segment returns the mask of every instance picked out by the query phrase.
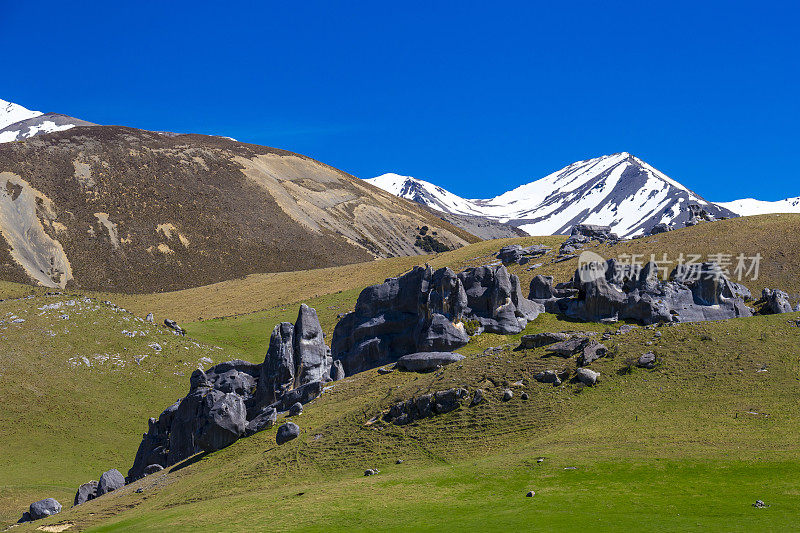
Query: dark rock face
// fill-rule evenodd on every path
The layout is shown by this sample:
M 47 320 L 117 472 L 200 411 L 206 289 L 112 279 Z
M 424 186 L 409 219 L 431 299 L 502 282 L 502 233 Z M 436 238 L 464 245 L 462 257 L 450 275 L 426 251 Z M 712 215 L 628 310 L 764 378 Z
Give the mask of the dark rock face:
M 300 432 L 300 428 L 295 424 L 291 422 L 287 422 L 279 427 L 276 436 L 276 442 L 279 446 L 283 444 L 298 437 Z
M 45 518 L 52 515 L 60 513 L 62 508 L 61 504 L 53 498 L 47 498 L 31 504 L 28 512 L 30 521 Z
M 439 414 L 443 414 L 457 409 L 468 396 L 468 391 L 460 388 L 454 388 L 429 394 L 425 394 L 415 398 L 393 404 L 383 416 L 384 421 L 397 425 L 404 425 L 417 420 L 430 417 Z M 476 405 L 482 401 L 483 394 L 481 390 L 481 399 L 477 402 L 473 401 L 471 405 Z
M 93 480 L 88 482 L 81 485 L 78 489 L 75 496 L 73 506 L 77 506 L 95 498 L 97 494 L 98 481 Z
M 503 265 L 493 267 L 481 267 L 468 269 L 457 275 L 447 267 L 434 271 L 429 267 L 416 267 L 401 277 L 388 279 L 382 284 L 369 287 L 363 290 L 359 297 L 354 311 L 344 316 L 336 325 L 332 342 L 334 358 L 341 361 L 347 375 L 392 363 L 402 356 L 417 352 L 448 352 L 465 345 L 469 339 L 463 321 L 475 320 L 478 324 L 477 332 L 518 333 L 543 310 L 542 306 L 526 299 L 522 296 L 517 277 L 509 274 Z
M 427 372 L 432 371 L 438 368 L 464 359 L 462 355 L 450 352 L 417 352 L 417 353 L 406 355 L 398 359 L 396 364 L 398 369 L 415 372 Z
M 715 263 L 683 265 L 674 269 L 670 276 L 670 281 L 659 281 L 657 266 L 651 262 L 642 267 L 620 264 L 613 258 L 604 263 L 590 263 L 577 270 L 570 284 L 576 291 L 575 296 L 559 297 L 535 300 L 543 304 L 548 311 L 585 321 L 612 321 L 622 319 L 636 320 L 645 324 L 664 322 L 689 322 L 724 319 L 752 315 L 752 310 L 746 306 L 740 295 L 747 289 L 728 280 Z
M 303 413 L 303 406 L 300 402 L 296 402 L 290 407 L 289 411 L 289 415 L 292 416 L 297 416 Z
M 275 327 L 271 335 L 269 348 L 262 365 L 239 360 L 221 363 L 205 371 L 198 369 L 191 376 L 189 393 L 164 411 L 158 419 L 150 418 L 148 432 L 144 435 L 127 478 L 132 481 L 143 476 L 145 468 L 151 465 L 166 467 L 177 463 L 201 451 L 212 452 L 228 446 L 240 438 L 273 426 L 277 419 L 277 412 L 287 410 L 295 403 L 305 404 L 320 396 L 324 382 L 329 381 L 328 373 L 332 363 L 315 310 L 302 304 L 295 324 L 283 323 Z
M 103 473 L 98 483 L 96 495 L 99 497 L 109 492 L 122 488 L 125 484 L 125 477 L 116 469 L 112 469 Z
M 770 314 L 776 314 L 793 312 L 793 309 L 789 300 L 789 296 L 785 291 L 763 288 L 761 300 L 765 303 L 762 312 Z
M 345 378 L 345 373 L 344 368 L 340 360 L 335 360 L 332 365 L 330 371 L 330 377 L 332 381 L 338 381 Z

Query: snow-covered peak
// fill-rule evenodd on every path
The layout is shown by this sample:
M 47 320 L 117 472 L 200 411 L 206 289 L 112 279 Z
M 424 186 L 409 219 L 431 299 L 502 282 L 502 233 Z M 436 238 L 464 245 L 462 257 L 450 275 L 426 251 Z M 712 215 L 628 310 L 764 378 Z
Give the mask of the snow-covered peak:
M 465 199 L 446 190 L 432 183 L 409 176 L 405 176 L 393 173 L 386 173 L 374 178 L 366 179 L 365 181 L 395 195 L 444 212 L 461 215 L 481 215 L 483 210 L 472 201 Z
M 800 213 L 800 197 L 795 197 L 777 201 L 764 201 L 751 198 L 736 200 L 729 202 L 717 202 L 717 204 L 730 210 L 742 216 L 746 216 L 775 213 Z
M 0 99 L 0 130 L 14 123 L 36 117 L 42 115 L 42 113 L 38 111 L 31 111 L 24 107 L 17 104 Z
M 569 232 L 573 225 L 583 223 L 611 226 L 615 233 L 627 237 L 645 234 L 657 223 L 682 223 L 689 219 L 688 204 L 698 204 L 714 216 L 736 216 L 733 212 L 710 203 L 684 186 L 627 151 L 572 163 L 553 173 L 487 200 L 467 200 L 429 182 L 395 174 L 385 174 L 367 181 L 397 195 L 445 212 L 480 216 L 512 224 L 533 235 L 564 234 Z

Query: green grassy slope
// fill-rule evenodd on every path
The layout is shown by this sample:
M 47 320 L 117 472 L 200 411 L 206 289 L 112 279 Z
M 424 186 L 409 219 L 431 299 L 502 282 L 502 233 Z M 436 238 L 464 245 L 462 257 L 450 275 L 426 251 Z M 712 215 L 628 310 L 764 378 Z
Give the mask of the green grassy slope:
M 791 479 L 800 472 L 800 442 L 794 430 L 800 420 L 798 330 L 789 321 L 795 314 L 660 328 L 661 340 L 643 328 L 607 342 L 615 356 L 592 364 L 603 376 L 595 389 L 569 383 L 557 388 L 535 382 L 531 375 L 544 368 L 574 368 L 574 360 L 546 357 L 542 349 L 476 356 L 486 346 L 501 340 L 514 344 L 515 337 L 480 337 L 463 352 L 473 354 L 463 363 L 426 376 L 396 372 L 380 377 L 375 370 L 346 379 L 309 406 L 298 421 L 303 431 L 298 440 L 277 448 L 272 429 L 216 453 L 200 457 L 166 475 L 157 475 L 50 520 L 106 530 L 169 530 L 202 527 L 213 530 L 461 529 L 522 527 L 533 522 L 545 529 L 579 529 L 589 523 L 606 530 L 654 529 L 741 530 L 790 527 L 800 498 Z M 364 424 L 394 401 L 458 385 L 486 389 L 490 402 L 402 427 Z M 530 325 L 527 332 L 558 329 L 604 330 L 603 326 L 562 322 L 545 314 Z M 629 359 L 653 348 L 664 362 L 656 369 L 625 372 Z M 508 404 L 498 400 L 505 386 L 518 393 Z M 761 511 L 749 506 L 757 498 L 773 506 Z M 367 467 L 383 471 L 372 479 L 361 477 Z M 532 501 L 523 497 L 527 490 L 538 491 Z M 531 396 L 526 402 L 518 397 L 523 389 Z

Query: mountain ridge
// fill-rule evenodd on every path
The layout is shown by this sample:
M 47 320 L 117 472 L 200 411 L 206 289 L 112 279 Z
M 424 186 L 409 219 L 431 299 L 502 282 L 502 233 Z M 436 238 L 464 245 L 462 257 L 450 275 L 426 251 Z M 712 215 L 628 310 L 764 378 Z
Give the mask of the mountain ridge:
M 610 225 L 620 236 L 629 237 L 647 234 L 657 223 L 680 224 L 689 220 L 688 204 L 698 204 L 714 217 L 737 216 L 733 211 L 708 201 L 637 157 L 627 152 L 618 153 L 575 162 L 540 179 L 524 184 L 490 199 L 469 200 L 454 194 L 432 183 L 395 174 L 387 174 L 366 180 L 393 193 L 433 208 L 457 214 L 476 215 L 508 223 L 534 235 L 568 233 L 573 225 L 579 223 Z

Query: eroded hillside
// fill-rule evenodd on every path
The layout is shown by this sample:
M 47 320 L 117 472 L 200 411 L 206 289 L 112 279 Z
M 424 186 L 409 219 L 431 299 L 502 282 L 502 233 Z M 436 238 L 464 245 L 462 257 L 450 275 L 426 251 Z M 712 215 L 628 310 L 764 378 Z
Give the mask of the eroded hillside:
M 477 239 L 409 202 L 397 198 L 332 167 L 291 152 L 199 135 L 168 136 L 125 127 L 83 127 L 0 146 L 0 232 L 5 242 L 0 251 L 0 275 L 5 280 L 33 282 L 53 287 L 71 287 L 133 292 L 152 292 L 197 286 L 260 272 L 277 272 L 348 264 L 382 257 L 423 254 L 415 244 L 419 227 L 428 226 L 439 242 L 452 249 Z

